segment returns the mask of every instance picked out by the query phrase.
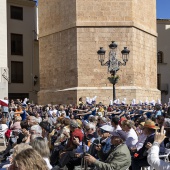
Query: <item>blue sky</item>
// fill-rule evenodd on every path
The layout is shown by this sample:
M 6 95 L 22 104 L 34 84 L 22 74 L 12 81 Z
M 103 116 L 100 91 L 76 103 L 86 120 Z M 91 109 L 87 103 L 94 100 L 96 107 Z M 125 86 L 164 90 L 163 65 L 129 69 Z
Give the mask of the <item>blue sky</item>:
M 158 18 L 161 19 L 159 18 L 164 19 L 170 19 L 170 0 L 156 0 L 157 2 L 157 18 Z

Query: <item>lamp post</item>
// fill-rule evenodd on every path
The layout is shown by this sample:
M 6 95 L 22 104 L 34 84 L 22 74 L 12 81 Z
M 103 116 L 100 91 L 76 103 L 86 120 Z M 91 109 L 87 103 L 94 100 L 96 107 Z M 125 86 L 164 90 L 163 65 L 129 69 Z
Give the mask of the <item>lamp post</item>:
M 118 82 L 118 78 L 120 77 L 116 76 L 116 72 L 118 71 L 120 66 L 126 66 L 126 64 L 128 61 L 128 59 L 130 51 L 127 47 L 123 47 L 125 48 L 121 51 L 122 57 L 123 62 L 119 61 L 116 57 L 116 53 L 117 45 L 113 40 L 112 42 L 109 46 L 110 50 L 109 54 L 109 58 L 107 62 L 106 60 L 106 64 L 105 62 L 104 64 L 105 56 L 106 51 L 102 48 L 104 47 L 100 47 L 100 50 L 97 51 L 98 57 L 98 59 L 101 64 L 101 66 L 107 66 L 108 68 L 109 73 L 110 71 L 111 77 L 108 78 L 111 84 L 113 84 L 113 100 L 117 99 L 116 98 L 115 84 Z

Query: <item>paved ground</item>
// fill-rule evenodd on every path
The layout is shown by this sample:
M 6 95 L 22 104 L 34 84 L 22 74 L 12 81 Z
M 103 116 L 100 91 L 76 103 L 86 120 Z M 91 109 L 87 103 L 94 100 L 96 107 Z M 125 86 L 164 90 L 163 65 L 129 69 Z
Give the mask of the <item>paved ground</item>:
M 4 150 L 5 150 L 4 143 L 3 144 L 3 139 L 0 138 L 0 152 Z

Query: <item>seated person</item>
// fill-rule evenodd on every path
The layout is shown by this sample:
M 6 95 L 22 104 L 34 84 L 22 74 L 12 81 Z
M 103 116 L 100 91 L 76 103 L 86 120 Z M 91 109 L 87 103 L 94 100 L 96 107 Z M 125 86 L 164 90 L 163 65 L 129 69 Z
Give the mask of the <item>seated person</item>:
M 126 144 L 128 147 L 129 148 L 134 147 L 138 141 L 138 137 L 134 129 L 133 128 L 134 125 L 132 121 L 128 120 L 124 120 L 123 122 L 122 120 L 122 130 L 125 131 L 126 135 L 127 135 Z
M 103 162 L 98 160 L 89 154 L 88 153 L 85 157 L 85 159 L 87 162 L 95 165 L 95 170 L 102 170 L 109 169 L 120 170 L 124 170 L 128 169 L 131 163 L 131 158 L 129 150 L 124 142 L 126 140 L 126 136 L 124 132 L 120 130 L 119 130 L 115 132 L 114 132 L 112 137 L 111 138 L 111 142 L 112 146 L 105 161 Z
M 81 129 L 78 128 L 78 122 L 76 120 L 72 120 L 70 123 L 70 131 L 71 131 L 70 135 L 70 139 L 66 147 L 61 150 L 60 149 L 60 153 L 59 157 L 60 157 L 58 165 L 53 168 L 54 169 L 58 169 L 64 167 L 66 165 L 68 166 L 69 170 L 74 169 L 74 165 L 79 164 L 80 166 L 81 162 L 81 157 L 80 159 L 81 154 L 79 153 L 83 153 L 83 149 L 84 149 L 82 145 L 86 146 L 86 150 L 88 150 L 88 147 L 82 143 L 83 138 L 83 134 Z M 77 157 L 75 156 L 78 155 Z
M 111 148 L 111 140 L 110 135 L 113 131 L 113 128 L 112 127 L 108 125 L 103 125 L 105 126 L 100 127 L 99 134 L 101 138 L 100 139 L 99 144 L 96 145 L 95 149 L 99 152 L 101 156 L 100 157 L 100 158 L 103 162 L 106 158 L 106 154 L 107 155 Z
M 13 124 L 11 124 L 10 129 L 13 131 L 17 131 L 21 129 L 21 125 L 20 124 L 22 119 L 21 116 L 16 116 Z
M 151 165 L 154 169 L 158 170 L 156 169 L 162 170 L 166 170 L 170 169 L 170 165 L 169 162 L 165 162 L 159 158 L 159 149 L 160 145 L 164 140 L 166 136 L 165 135 L 164 130 L 164 126 L 162 126 L 161 131 L 160 133 L 156 132 L 153 145 L 152 146 L 148 151 L 148 155 L 147 158 L 149 165 Z
M 90 147 L 90 146 L 97 137 L 98 137 L 96 131 L 96 125 L 94 123 L 90 122 L 90 123 L 85 124 L 84 129 L 85 136 L 84 137 L 84 141 L 86 144 L 87 145 Z

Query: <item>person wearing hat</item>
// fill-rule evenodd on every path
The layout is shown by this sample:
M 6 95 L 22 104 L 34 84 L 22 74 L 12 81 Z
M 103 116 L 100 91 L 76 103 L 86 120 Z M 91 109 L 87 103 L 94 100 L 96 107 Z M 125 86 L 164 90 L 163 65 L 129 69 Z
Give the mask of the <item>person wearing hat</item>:
M 107 155 L 111 148 L 111 134 L 113 131 L 113 127 L 108 125 L 103 125 L 105 126 L 100 127 L 99 132 L 100 138 L 101 136 L 99 143 L 100 144 L 97 144 L 95 149 L 99 152 L 97 153 L 100 154 L 100 158 L 103 162 L 106 158 L 106 153 Z
M 115 132 L 111 138 L 111 145 L 112 145 L 110 150 L 107 155 L 105 161 L 100 161 L 95 158 L 89 154 L 86 155 L 85 158 L 86 161 L 94 165 L 95 165 L 95 170 L 102 170 L 109 169 L 120 170 L 124 170 L 128 169 L 131 163 L 131 158 L 129 150 L 124 142 L 126 140 L 126 136 L 124 132 L 120 130 L 119 130 Z M 100 158 L 100 153 L 99 156 Z
M 150 149 L 151 148 L 154 141 L 155 131 L 156 130 L 160 128 L 158 127 L 157 127 L 153 121 L 149 120 L 147 120 L 146 122 L 145 120 L 144 129 L 144 133 L 147 137 L 144 143 L 142 148 L 133 155 L 132 162 L 132 170 L 141 170 L 141 167 L 148 166 L 149 166 L 148 162 L 147 161 L 147 153 L 148 149 Z M 163 154 L 165 151 L 164 143 L 163 141 L 160 145 L 160 154 Z

